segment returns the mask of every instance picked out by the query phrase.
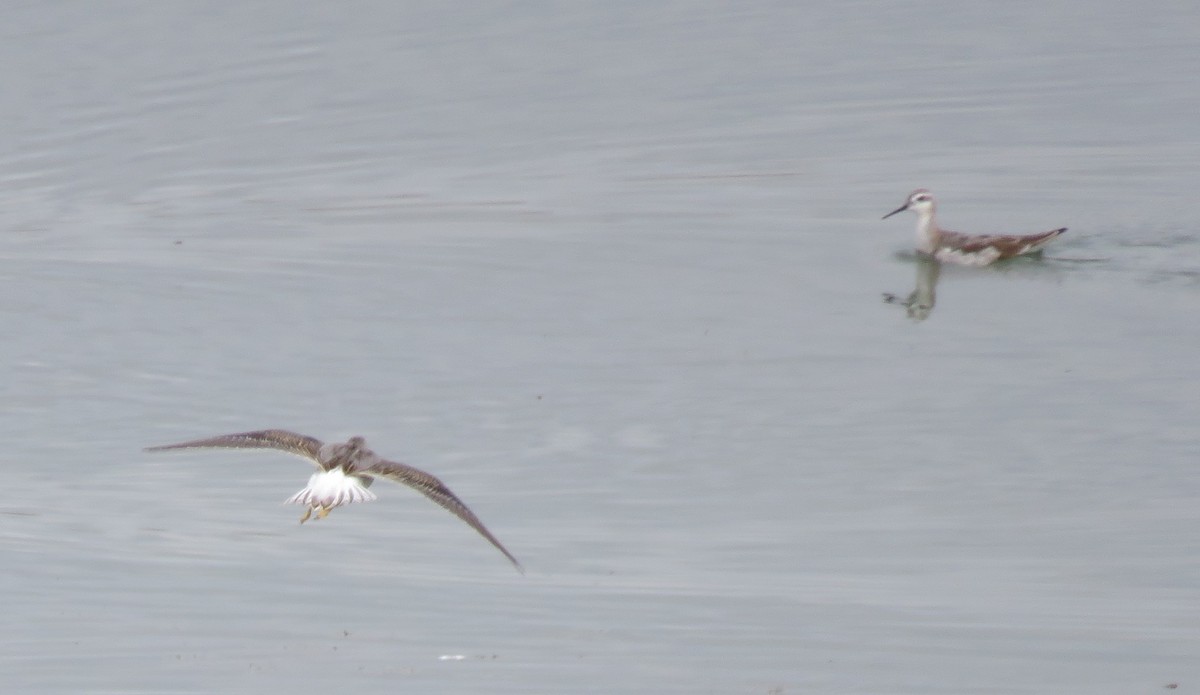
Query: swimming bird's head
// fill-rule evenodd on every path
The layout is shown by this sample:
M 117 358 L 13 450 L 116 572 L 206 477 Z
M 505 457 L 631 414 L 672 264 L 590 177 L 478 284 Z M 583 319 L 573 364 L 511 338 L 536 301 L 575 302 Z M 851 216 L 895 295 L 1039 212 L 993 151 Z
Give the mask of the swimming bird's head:
M 930 191 L 924 188 L 915 190 L 907 196 L 906 203 L 881 218 L 885 219 L 905 210 L 910 210 L 922 217 L 931 216 L 935 208 L 935 201 Z

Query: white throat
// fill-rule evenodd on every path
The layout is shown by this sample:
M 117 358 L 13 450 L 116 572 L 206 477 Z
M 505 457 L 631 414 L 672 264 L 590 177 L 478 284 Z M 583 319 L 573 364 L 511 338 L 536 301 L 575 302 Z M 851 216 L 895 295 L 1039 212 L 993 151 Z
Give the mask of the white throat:
M 934 253 L 936 249 L 939 235 L 938 228 L 935 222 L 933 209 L 923 209 L 914 211 L 917 215 L 917 224 L 916 228 L 917 246 L 918 250 L 930 254 Z

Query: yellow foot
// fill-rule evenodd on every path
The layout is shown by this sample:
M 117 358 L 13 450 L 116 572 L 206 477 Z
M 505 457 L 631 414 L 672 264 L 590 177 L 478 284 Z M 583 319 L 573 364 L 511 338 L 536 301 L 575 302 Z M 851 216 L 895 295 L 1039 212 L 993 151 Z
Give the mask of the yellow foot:
M 327 507 L 323 507 L 318 510 L 317 515 L 317 519 L 323 519 L 329 515 L 331 508 Z
M 304 523 L 311 517 L 312 513 L 312 509 L 313 508 L 309 507 L 301 518 L 300 520 L 300 524 Z

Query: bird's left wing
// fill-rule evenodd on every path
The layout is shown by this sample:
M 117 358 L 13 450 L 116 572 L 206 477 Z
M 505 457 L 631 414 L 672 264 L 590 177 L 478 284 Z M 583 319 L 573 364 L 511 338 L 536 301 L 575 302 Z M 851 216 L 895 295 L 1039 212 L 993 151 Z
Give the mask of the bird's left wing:
M 449 511 L 474 529 L 508 558 L 518 571 L 525 573 L 522 565 L 484 525 L 472 511 L 436 476 L 406 464 L 382 459 L 378 459 L 368 467 L 359 469 L 359 472 L 383 478 L 412 487 L 440 506 Z

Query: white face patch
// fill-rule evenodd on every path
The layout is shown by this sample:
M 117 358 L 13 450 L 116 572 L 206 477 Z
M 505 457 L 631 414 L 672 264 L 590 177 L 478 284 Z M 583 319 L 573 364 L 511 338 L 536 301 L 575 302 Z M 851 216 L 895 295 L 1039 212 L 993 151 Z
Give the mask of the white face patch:
M 920 197 L 916 196 L 910 198 L 907 204 L 907 209 L 922 214 L 928 213 L 933 207 L 933 198 L 927 194 L 923 194 Z
M 932 201 L 933 197 L 931 192 L 925 189 L 918 189 L 913 191 L 912 191 L 908 197 L 908 204 L 912 205 L 920 203 L 927 203 Z

